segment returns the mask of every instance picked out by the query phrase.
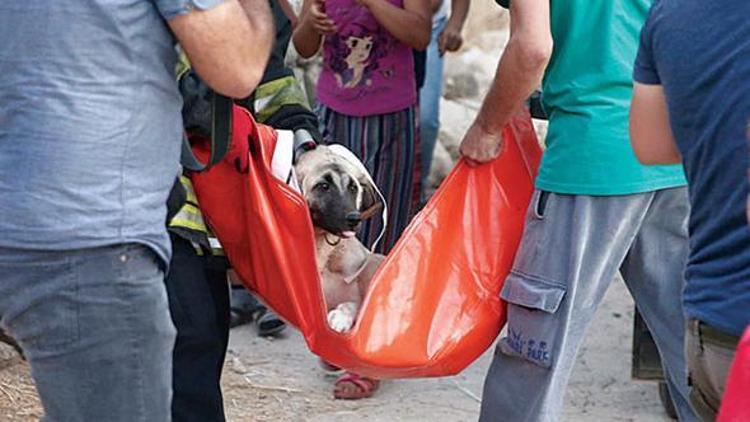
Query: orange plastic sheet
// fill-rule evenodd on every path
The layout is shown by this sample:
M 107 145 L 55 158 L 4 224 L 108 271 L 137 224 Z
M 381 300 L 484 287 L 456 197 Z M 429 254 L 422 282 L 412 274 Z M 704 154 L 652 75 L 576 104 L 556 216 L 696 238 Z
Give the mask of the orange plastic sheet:
M 735 356 L 729 375 L 718 418 L 718 422 L 746 422 L 750 421 L 750 328 L 749 326 L 738 345 Z
M 381 378 L 426 377 L 457 374 L 491 346 L 506 319 L 505 305 L 499 299 L 500 288 L 509 271 L 521 237 L 525 213 L 533 190 L 533 178 L 542 154 L 528 113 L 516 117 L 504 130 L 504 149 L 501 157 L 493 162 L 473 168 L 461 160 L 431 200 L 408 227 L 375 276 L 354 329 L 341 335 L 329 329 L 315 258 L 313 229 L 305 199 L 272 175 L 269 168 L 276 136 L 272 129 L 255 123 L 243 109 L 234 108 L 233 142 L 250 141 L 250 170 L 242 174 L 228 161 L 192 178 L 205 217 L 221 242 L 234 269 L 249 289 L 254 291 L 281 316 L 301 331 L 311 351 L 331 363 L 364 375 Z

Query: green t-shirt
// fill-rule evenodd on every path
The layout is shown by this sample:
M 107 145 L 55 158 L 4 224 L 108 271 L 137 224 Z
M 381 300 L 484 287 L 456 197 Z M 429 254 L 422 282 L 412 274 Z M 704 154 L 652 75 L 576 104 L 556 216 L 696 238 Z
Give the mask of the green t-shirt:
M 551 0 L 551 21 L 554 49 L 543 83 L 543 104 L 550 120 L 546 142 L 547 146 L 536 182 L 537 188 L 561 194 L 608 195 L 632 194 L 685 185 L 684 173 L 681 166 L 643 166 L 638 162 L 630 145 L 628 130 L 629 109 L 632 92 L 632 73 L 641 29 L 651 4 L 651 0 Z

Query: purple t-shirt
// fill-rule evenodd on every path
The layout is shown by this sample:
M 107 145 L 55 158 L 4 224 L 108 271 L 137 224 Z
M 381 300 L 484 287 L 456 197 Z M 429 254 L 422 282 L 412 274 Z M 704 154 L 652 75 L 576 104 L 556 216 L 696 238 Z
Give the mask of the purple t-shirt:
M 335 22 L 338 29 L 337 33 L 326 37 L 324 43 L 324 60 L 323 69 L 318 82 L 317 95 L 319 101 L 326 106 L 340 113 L 355 116 L 364 116 L 388 113 L 404 109 L 416 103 L 416 91 L 412 49 L 395 38 L 383 27 L 377 21 L 367 8 L 358 4 L 355 0 L 327 0 L 325 4 L 327 16 Z M 402 8 L 403 0 L 388 0 Z

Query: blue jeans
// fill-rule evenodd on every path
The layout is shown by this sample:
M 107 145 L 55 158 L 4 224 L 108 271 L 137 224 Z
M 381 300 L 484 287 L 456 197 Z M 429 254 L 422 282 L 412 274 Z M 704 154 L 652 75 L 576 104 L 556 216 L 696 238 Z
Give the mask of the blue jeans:
M 427 53 L 425 69 L 425 82 L 419 93 L 421 149 L 421 177 L 422 201 L 424 201 L 424 193 L 432 162 L 432 158 L 439 132 L 440 122 L 439 104 L 442 93 L 443 74 L 444 62 L 438 51 L 438 39 L 446 24 L 447 19 L 443 18 L 434 23 L 432 30 L 431 41 L 427 49 Z
M 176 333 L 170 318 L 162 267 L 151 249 L 141 245 L 129 244 L 107 247 L 69 251 L 34 251 L 0 248 L 0 326 L 20 343 L 27 358 L 44 408 L 46 421 L 169 421 L 172 389 L 172 349 Z
M 611 281 L 619 270 L 657 344 L 662 360 L 666 382 L 681 421 L 697 420 L 688 402 L 688 389 L 684 341 L 684 318 L 682 308 L 683 277 L 688 251 L 687 224 L 689 209 L 686 187 L 638 194 L 607 197 L 565 195 L 536 191 L 528 211 L 522 241 L 511 272 L 500 294 L 508 304 L 507 336 L 500 340 L 485 383 L 480 421 L 555 421 L 560 419 L 565 389 L 580 345 L 594 313 Z

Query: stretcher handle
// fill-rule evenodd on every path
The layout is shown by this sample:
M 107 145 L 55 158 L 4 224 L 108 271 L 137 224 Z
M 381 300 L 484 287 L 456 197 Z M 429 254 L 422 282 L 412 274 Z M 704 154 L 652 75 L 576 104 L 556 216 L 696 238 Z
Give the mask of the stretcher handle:
M 202 172 L 223 160 L 226 156 L 231 146 L 232 110 L 233 103 L 231 99 L 227 97 L 213 92 L 211 102 L 212 127 L 210 139 L 211 146 L 209 159 L 207 163 L 203 163 L 195 156 L 185 133 L 183 137 L 181 155 L 181 163 L 184 168 L 191 171 Z

